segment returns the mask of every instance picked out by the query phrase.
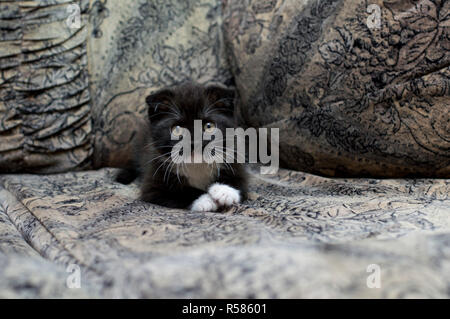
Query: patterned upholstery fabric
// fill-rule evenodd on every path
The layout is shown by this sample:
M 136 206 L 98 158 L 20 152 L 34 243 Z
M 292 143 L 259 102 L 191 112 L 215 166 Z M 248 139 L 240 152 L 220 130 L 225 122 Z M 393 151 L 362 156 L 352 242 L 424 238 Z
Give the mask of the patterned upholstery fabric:
M 0 205 L 0 298 L 87 298 L 96 297 L 263 298 L 340 297 L 361 298 L 450 297 L 450 179 L 410 179 L 328 178 L 283 168 L 276 175 L 260 175 L 258 167 L 249 167 L 251 176 L 249 199 L 221 213 L 198 213 L 162 207 L 139 201 L 137 184 L 125 185 L 113 182 L 117 169 L 100 167 L 124 165 L 136 124 L 145 114 L 144 96 L 158 88 L 192 78 L 206 84 L 214 81 L 231 84 L 234 76 L 240 96 L 239 115 L 247 125 L 281 128 L 281 158 L 286 167 L 327 175 L 388 176 L 423 175 L 449 177 L 449 1 L 429 1 L 271 0 L 130 0 L 42 0 L 18 1 L 0 0 Z M 66 24 L 69 7 L 78 3 L 81 14 L 80 28 L 70 29 Z M 69 288 L 74 269 L 80 270 L 80 289 Z M 381 21 L 366 19 L 378 9 L 367 12 L 368 4 L 378 5 Z M 20 171 L 58 174 L 16 174 Z M 381 270 L 377 289 L 376 269 Z
M 189 1 L 91 1 L 89 10 L 89 1 L 47 0 L 0 2 L 0 172 L 14 172 L 21 171 L 47 173 L 107 166 L 121 166 L 126 162 L 137 125 L 145 112 L 145 96 L 158 89 L 190 79 L 203 83 L 219 82 L 228 84 L 232 78 L 227 66 L 221 32 L 221 10 L 220 1 L 199 0 Z M 67 23 L 71 5 L 78 5 L 81 13 L 81 28 L 68 28 Z
M 249 126 L 280 127 L 282 166 L 332 176 L 379 176 L 386 177 L 417 176 L 450 177 L 449 131 L 449 65 L 450 59 L 449 2 L 440 0 L 402 1 L 374 1 L 371 14 L 366 1 L 229 0 L 163 1 L 91 1 L 89 10 L 89 1 L 37 0 L 29 1 L 1 2 L 0 97 L 0 172 L 28 171 L 44 173 L 122 165 L 126 162 L 137 124 L 145 114 L 144 96 L 155 90 L 190 78 L 206 84 L 214 81 L 231 84 L 228 58 L 240 95 L 239 114 Z M 66 27 L 68 7 L 78 3 L 82 16 L 79 30 Z M 372 21 L 370 17 L 378 13 L 381 19 Z
M 241 113 L 248 126 L 280 127 L 280 156 L 285 167 L 332 176 L 381 176 L 385 177 L 420 176 L 450 177 L 450 2 L 445 0 L 398 0 L 350 1 L 338 0 L 308 1 L 286 0 L 227 0 L 224 20 L 225 38 L 229 48 L 236 84 L 241 96 Z
M 78 294 L 86 296 L 115 297 L 244 298 L 355 297 L 426 297 L 449 297 L 450 277 L 450 220 L 448 216 L 450 204 L 450 181 L 424 179 L 412 180 L 330 179 L 293 171 L 283 170 L 271 177 L 257 174 L 259 170 L 252 170 L 249 200 L 222 213 L 198 213 L 160 207 L 137 200 L 137 185 L 126 186 L 113 181 L 115 169 L 102 170 L 41 176 L 33 175 L 2 175 L 0 182 L 5 187 L 0 197 L 0 244 L 0 250 L 11 257 L 0 256 L 0 296 L 46 296 L 38 286 L 44 281 L 45 292 L 54 296 L 69 296 L 72 289 L 62 289 L 70 272 L 63 274 L 71 263 L 81 268 L 81 290 Z M 381 267 L 380 288 L 368 288 L 367 283 L 373 271 L 371 264 Z M 18 277 L 34 289 L 24 289 L 15 284 Z M 44 258 L 53 262 L 52 268 Z M 13 267 L 22 261 L 21 267 Z M 51 269 L 59 270 L 49 274 Z
M 145 97 L 152 91 L 190 79 L 203 83 L 217 82 L 226 83 L 230 81 L 231 74 L 227 65 L 221 33 L 221 8 L 219 0 L 201 0 L 185 1 L 175 0 L 153 1 L 97 1 L 93 1 L 89 47 L 90 75 L 95 136 L 95 149 L 93 163 L 94 167 L 114 166 L 119 167 L 123 165 L 130 153 L 130 146 L 137 127 L 136 123 L 146 116 Z
M 15 172 L 22 171 L 48 173 L 65 171 L 73 169 L 84 169 L 90 167 L 93 150 L 92 136 L 93 132 L 87 64 L 86 44 L 87 32 L 87 12 L 89 1 L 78 1 L 81 15 L 80 28 L 71 30 L 66 24 L 68 6 L 74 1 L 60 0 L 39 1 L 0 1 L 0 172 Z

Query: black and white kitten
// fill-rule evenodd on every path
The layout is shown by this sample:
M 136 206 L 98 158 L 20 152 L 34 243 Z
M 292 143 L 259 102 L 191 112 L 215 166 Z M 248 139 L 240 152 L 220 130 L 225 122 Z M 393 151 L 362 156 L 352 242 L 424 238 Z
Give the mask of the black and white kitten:
M 202 120 L 203 132 L 210 132 L 219 129 L 225 137 L 226 128 L 235 128 L 234 111 L 234 91 L 218 86 L 204 86 L 190 82 L 182 85 L 161 90 L 147 97 L 146 102 L 148 106 L 148 123 L 139 129 L 134 148 L 133 160 L 117 175 L 117 181 L 126 184 L 131 183 L 136 177 L 141 177 L 141 200 L 172 208 L 186 208 L 196 211 L 216 211 L 221 208 L 237 204 L 246 198 L 247 188 L 247 177 L 243 164 L 237 163 L 237 158 L 231 163 L 207 163 L 202 159 L 202 163 L 179 163 L 173 160 L 171 155 L 174 145 L 179 142 L 170 137 L 179 134 L 182 129 L 188 129 L 190 133 L 194 138 L 194 120 Z M 228 150 L 224 140 L 222 149 L 217 149 L 212 153 L 225 154 Z M 200 141 L 202 152 L 210 141 Z M 184 154 L 184 157 L 194 156 L 194 141 L 192 141 L 192 154 Z

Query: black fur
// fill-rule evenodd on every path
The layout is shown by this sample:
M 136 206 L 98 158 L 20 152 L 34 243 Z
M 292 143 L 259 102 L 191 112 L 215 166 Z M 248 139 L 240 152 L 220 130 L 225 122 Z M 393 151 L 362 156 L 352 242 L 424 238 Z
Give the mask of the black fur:
M 116 180 L 124 184 L 130 183 L 137 178 L 141 178 L 141 200 L 172 208 L 189 208 L 193 201 L 206 192 L 205 191 L 192 187 L 186 177 L 177 175 L 175 171 L 166 169 L 171 160 L 169 159 L 172 148 L 179 141 L 171 140 L 171 128 L 176 125 L 189 129 L 193 137 L 194 120 L 202 120 L 203 123 L 212 122 L 225 134 L 226 128 L 235 127 L 234 115 L 234 91 L 217 86 L 203 86 L 192 83 L 187 83 L 180 86 L 164 89 L 145 98 L 148 105 L 148 123 L 139 129 L 134 148 L 133 160 L 118 175 Z M 240 191 L 243 200 L 247 195 L 247 177 L 243 164 L 229 163 L 229 165 L 221 165 L 219 175 L 211 182 L 226 184 Z M 174 106 L 178 111 L 179 115 L 174 117 Z M 203 141 L 203 148 L 207 145 L 209 141 Z M 207 108 L 215 110 L 212 112 L 206 112 Z

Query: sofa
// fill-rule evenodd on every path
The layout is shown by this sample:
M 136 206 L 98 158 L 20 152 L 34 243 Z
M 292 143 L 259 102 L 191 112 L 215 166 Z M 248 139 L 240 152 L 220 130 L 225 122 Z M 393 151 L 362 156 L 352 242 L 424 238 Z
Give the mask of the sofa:
M 164 0 L 135 1 L 91 0 L 0 1 L 0 298 L 450 298 L 450 2 L 445 0 L 357 0 Z M 139 123 L 146 120 L 145 97 L 155 90 L 188 80 L 206 84 L 220 83 L 237 89 L 236 114 L 241 127 L 279 128 L 280 169 L 272 174 L 261 174 L 258 164 L 249 165 L 249 199 L 222 212 L 202 213 L 166 208 L 139 200 L 139 184 L 122 185 L 114 180 L 119 168 L 125 165 Z

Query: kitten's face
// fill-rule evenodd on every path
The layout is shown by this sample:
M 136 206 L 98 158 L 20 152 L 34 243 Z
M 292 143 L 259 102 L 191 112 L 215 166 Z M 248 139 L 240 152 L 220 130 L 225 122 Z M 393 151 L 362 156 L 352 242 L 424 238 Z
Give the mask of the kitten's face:
M 191 148 L 194 152 L 194 120 L 202 120 L 202 132 L 212 133 L 216 130 L 220 130 L 225 138 L 226 128 L 234 128 L 234 120 L 233 116 L 234 104 L 234 91 L 216 86 L 210 86 L 206 87 L 194 84 L 185 84 L 178 87 L 162 90 L 147 97 L 146 101 L 149 107 L 150 133 L 153 147 L 160 153 L 162 158 L 170 157 L 173 146 L 180 141 L 174 140 L 170 136 L 176 136 L 181 134 L 183 129 L 189 130 L 191 137 Z M 202 153 L 204 148 L 210 141 L 197 141 L 202 144 Z

